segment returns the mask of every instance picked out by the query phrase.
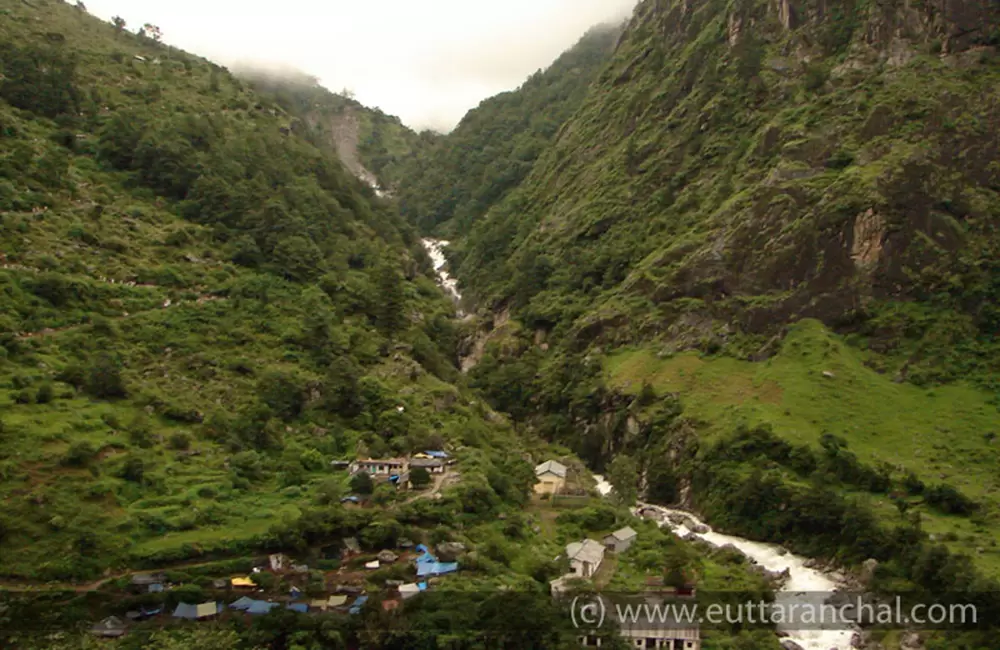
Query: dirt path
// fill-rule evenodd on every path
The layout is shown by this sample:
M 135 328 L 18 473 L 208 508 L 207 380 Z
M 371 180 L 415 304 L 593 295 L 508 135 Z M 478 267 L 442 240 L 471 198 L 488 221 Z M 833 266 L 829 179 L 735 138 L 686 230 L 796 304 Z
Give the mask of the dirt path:
M 449 478 L 457 478 L 457 474 L 450 472 L 446 472 L 442 474 L 433 475 L 433 482 L 428 488 L 405 500 L 401 503 L 407 504 L 420 499 L 426 498 L 430 498 L 439 492 L 441 488 Z
M 42 583 L 26 580 L 0 579 L 0 590 L 45 591 L 72 591 L 78 593 L 93 591 L 112 581 L 137 574 L 150 573 L 162 573 L 167 571 L 187 569 L 210 565 L 230 558 L 223 558 L 204 562 L 200 560 L 182 562 L 162 567 L 147 569 L 130 569 L 116 572 L 95 580 L 84 583 L 56 582 L 48 582 Z M 265 556 L 255 556 L 250 559 L 259 559 Z

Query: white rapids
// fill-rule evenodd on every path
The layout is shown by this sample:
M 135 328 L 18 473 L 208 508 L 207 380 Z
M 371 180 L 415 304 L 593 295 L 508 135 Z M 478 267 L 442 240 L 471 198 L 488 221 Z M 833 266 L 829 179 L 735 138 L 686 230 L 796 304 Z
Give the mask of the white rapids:
M 815 594 L 822 592 L 831 593 L 844 587 L 843 579 L 836 574 L 828 574 L 806 566 L 807 559 L 784 550 L 775 545 L 751 541 L 739 537 L 717 533 L 689 512 L 638 502 L 635 511 L 640 509 L 654 511 L 659 525 L 668 527 L 678 537 L 694 536 L 716 547 L 730 545 L 768 571 L 781 573 L 787 570 L 789 577 L 776 594 L 776 603 L 788 604 L 796 602 L 815 604 Z M 778 630 L 804 650 L 848 650 L 853 648 L 852 640 L 855 630 L 849 629 L 823 630 L 783 630 L 777 625 Z M 612 491 L 612 487 L 603 476 L 594 475 L 599 493 L 605 497 Z M 686 521 L 689 525 L 674 522 Z M 810 593 L 813 598 L 803 597 Z M 705 532 L 695 532 L 694 528 Z
M 450 276 L 446 268 L 447 262 L 443 252 L 444 248 L 448 246 L 450 242 L 443 240 L 424 238 L 421 242 L 433 262 L 434 269 L 440 284 L 445 291 L 452 299 L 456 305 L 457 312 L 460 317 L 465 315 L 460 306 L 461 295 L 457 288 L 457 280 Z

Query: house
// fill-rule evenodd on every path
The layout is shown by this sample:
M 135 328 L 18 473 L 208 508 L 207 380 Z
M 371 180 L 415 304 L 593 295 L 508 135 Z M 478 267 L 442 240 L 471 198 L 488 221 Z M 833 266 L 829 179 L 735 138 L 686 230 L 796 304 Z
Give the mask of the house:
M 620 635 L 628 645 L 637 648 L 667 650 L 701 650 L 700 629 L 697 624 L 686 621 L 680 621 L 658 609 L 632 609 L 637 614 L 626 617 L 618 616 L 619 608 L 610 605 L 604 610 L 617 624 Z M 592 635 L 584 635 L 579 640 L 581 647 L 601 647 L 602 639 Z
M 91 628 L 91 632 L 98 636 L 109 638 L 121 637 L 125 634 L 127 630 L 124 622 L 116 616 L 109 616 Z
M 403 600 L 406 600 L 420 593 L 421 590 L 417 583 L 409 583 L 398 586 L 398 593 Z
M 394 458 L 390 459 L 368 459 L 355 461 L 350 467 L 350 473 L 355 474 L 361 472 L 365 472 L 373 476 L 384 476 L 397 475 L 402 472 L 406 471 L 407 463 L 405 459 L 401 458 Z
M 441 460 L 433 458 L 423 458 L 415 457 L 410 460 L 409 465 L 411 469 L 418 468 L 422 468 L 433 474 L 444 474 L 446 469 L 445 463 Z
M 372 570 L 380 568 L 380 563 L 378 559 L 365 563 L 364 568 Z
M 231 586 L 235 589 L 252 589 L 256 587 L 256 583 L 248 577 L 235 577 L 230 580 Z
M 162 593 L 165 589 L 163 583 L 155 583 L 148 585 L 147 590 L 148 593 Z
M 604 558 L 605 548 L 600 542 L 592 539 L 586 539 L 581 542 L 575 542 L 566 546 L 566 555 L 570 562 L 571 575 L 582 578 L 590 578 L 598 571 Z
M 562 490 L 565 485 L 567 473 L 567 467 L 559 462 L 553 460 L 549 460 L 535 467 L 536 480 L 536 484 L 534 489 L 536 494 L 555 494 Z
M 637 532 L 630 527 L 626 527 L 612 533 L 604 538 L 603 542 L 607 550 L 617 553 L 623 553 L 630 547 L 637 537 Z

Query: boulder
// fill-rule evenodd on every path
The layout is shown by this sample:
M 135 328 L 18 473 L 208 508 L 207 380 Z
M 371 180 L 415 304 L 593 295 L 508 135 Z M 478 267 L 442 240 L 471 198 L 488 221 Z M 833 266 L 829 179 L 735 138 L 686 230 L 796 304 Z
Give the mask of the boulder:
M 920 650 L 923 646 L 922 640 L 919 634 L 915 632 L 904 632 L 900 639 L 899 646 L 900 650 Z
M 880 563 L 875 559 L 869 558 L 862 563 L 862 566 L 860 578 L 863 583 L 867 585 L 873 580 L 876 571 Z
M 468 548 L 462 542 L 446 542 L 438 545 L 436 548 L 437 553 L 440 560 L 446 562 L 451 562 L 456 560 L 458 556 L 465 552 Z
M 789 639 L 785 638 L 786 639 L 781 639 L 780 644 L 783 650 L 805 650 L 802 646 L 795 642 Z
M 700 534 L 705 534 L 711 531 L 707 525 L 699 523 L 694 523 L 688 527 L 695 533 Z

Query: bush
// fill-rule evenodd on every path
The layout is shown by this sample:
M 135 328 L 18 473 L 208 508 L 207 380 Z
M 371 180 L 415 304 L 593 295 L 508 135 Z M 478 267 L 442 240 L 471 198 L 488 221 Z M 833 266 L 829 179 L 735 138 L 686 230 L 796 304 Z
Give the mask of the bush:
M 88 441 L 81 441 L 73 444 L 66 453 L 62 460 L 62 464 L 69 466 L 80 467 L 87 465 L 98 453 Z
M 185 432 L 178 432 L 170 436 L 169 444 L 172 449 L 179 450 L 186 450 L 190 448 L 191 442 L 191 438 L 189 434 Z
M 420 489 L 425 487 L 431 483 L 432 479 L 430 472 L 425 467 L 416 467 L 410 471 L 410 481 L 413 487 Z
M 926 503 L 939 510 L 948 514 L 967 515 L 978 508 L 977 504 L 954 487 L 946 484 L 942 484 L 925 489 L 924 496 Z
M 87 372 L 85 387 L 87 393 L 97 398 L 106 399 L 121 398 L 127 396 L 127 391 L 121 373 L 121 364 L 119 360 L 107 353 L 103 353 L 96 359 Z
M 368 495 L 372 493 L 374 489 L 374 482 L 371 477 L 367 472 L 361 471 L 350 478 L 350 487 L 353 492 L 363 495 Z
M 36 402 L 39 404 L 46 404 L 52 401 L 54 397 L 54 391 L 53 386 L 49 383 L 44 383 L 39 387 L 35 397 Z

